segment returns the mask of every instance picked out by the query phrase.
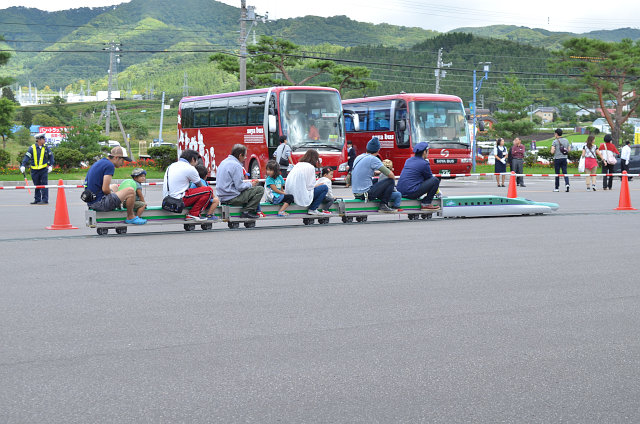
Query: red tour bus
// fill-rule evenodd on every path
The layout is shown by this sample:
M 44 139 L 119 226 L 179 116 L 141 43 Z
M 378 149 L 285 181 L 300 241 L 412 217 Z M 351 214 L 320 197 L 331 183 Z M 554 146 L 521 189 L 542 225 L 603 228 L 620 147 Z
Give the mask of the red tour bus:
M 382 159 L 389 159 L 393 162 L 395 175 L 400 174 L 406 160 L 413 155 L 412 146 L 423 141 L 429 142 L 429 159 L 432 172 L 447 175 L 457 173 L 469 173 L 471 166 L 471 148 L 467 122 L 462 100 L 458 97 L 450 95 L 426 94 L 402 94 L 344 100 L 345 125 L 348 139 L 352 142 L 358 155 L 366 152 L 366 144 L 374 136 L 379 136 L 381 147 L 379 155 Z M 353 119 L 357 113 L 359 119 Z
M 339 92 L 331 87 L 286 86 L 194 97 L 185 97 L 180 102 L 178 114 L 178 155 L 185 149 L 192 149 L 201 153 L 205 165 L 210 171 L 210 177 L 215 178 L 217 165 L 230 154 L 233 145 L 239 143 L 247 146 L 247 158 L 244 166 L 254 179 L 265 177 L 265 165 L 279 145 L 279 137 L 286 133 L 293 152 L 291 162 L 295 164 L 308 148 L 314 148 L 319 151 L 322 165 L 345 169 L 346 163 L 344 120 Z

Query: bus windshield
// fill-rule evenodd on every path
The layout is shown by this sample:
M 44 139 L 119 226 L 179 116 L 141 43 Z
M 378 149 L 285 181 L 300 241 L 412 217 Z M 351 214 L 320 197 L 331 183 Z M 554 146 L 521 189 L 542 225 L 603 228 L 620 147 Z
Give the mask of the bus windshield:
M 310 91 L 292 90 L 282 92 L 280 96 L 280 115 L 283 133 L 287 135 L 289 145 L 294 150 L 306 148 L 319 148 L 332 149 L 342 151 L 344 143 L 344 129 L 341 103 L 338 93 L 331 91 Z
M 455 102 L 431 101 L 415 101 L 410 103 L 410 113 L 412 136 L 414 145 L 420 142 L 425 141 L 429 142 L 431 147 L 455 147 L 451 145 L 458 145 L 462 148 L 468 148 L 470 144 L 467 134 L 467 123 L 462 105 Z

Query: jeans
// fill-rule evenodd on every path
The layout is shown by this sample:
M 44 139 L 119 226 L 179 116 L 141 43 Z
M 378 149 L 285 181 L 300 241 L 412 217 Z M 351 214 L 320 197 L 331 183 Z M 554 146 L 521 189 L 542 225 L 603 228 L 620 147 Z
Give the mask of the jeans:
M 523 174 L 523 169 L 524 159 L 513 158 L 512 161 L 512 171 L 516 173 L 517 174 Z M 517 185 L 524 184 L 524 177 L 520 176 L 516 177 L 516 179 Z
M 368 199 L 371 201 L 377 199 L 379 199 L 381 203 L 388 205 L 395 187 L 395 180 L 388 178 L 374 184 L 368 191 Z
M 613 177 L 611 176 L 604 176 L 603 179 L 603 189 L 607 189 L 605 188 L 611 189 L 612 187 Z M 613 173 L 613 171 L 614 165 L 607 164 L 603 162 L 602 170 L 602 174 Z
M 31 174 L 32 180 L 34 185 L 48 185 L 48 168 L 43 169 L 35 170 L 31 170 Z M 34 201 L 39 202 L 48 202 L 49 189 L 47 188 L 41 189 L 35 188 Z
M 401 193 L 397 191 L 393 191 L 390 198 L 391 206 L 394 208 L 399 208 L 401 204 L 402 199 L 402 195 Z
M 432 201 L 439 187 L 440 180 L 433 176 L 422 182 L 416 190 L 412 192 L 403 193 L 404 196 L 410 199 L 417 199 L 426 194 L 428 195 L 421 200 L 421 204 L 426 205 L 431 204 Z
M 567 174 L 567 159 L 565 158 L 561 158 L 559 159 L 554 159 L 554 163 L 555 173 L 557 174 L 561 173 L 565 175 L 564 176 L 565 185 L 569 185 L 569 177 L 565 174 Z M 559 189 L 559 178 L 557 175 L 555 178 L 555 189 Z
M 328 192 L 328 186 L 327 186 L 323 184 L 322 185 L 316 186 L 314 189 L 314 196 L 312 201 L 310 205 L 309 206 L 309 210 L 317 210 L 320 204 L 324 201 L 326 196 Z

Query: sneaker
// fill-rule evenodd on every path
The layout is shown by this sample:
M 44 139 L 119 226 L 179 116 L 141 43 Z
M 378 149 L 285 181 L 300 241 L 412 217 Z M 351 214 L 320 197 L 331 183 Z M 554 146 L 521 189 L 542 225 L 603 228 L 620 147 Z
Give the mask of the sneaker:
M 212 214 L 208 214 L 205 216 L 200 218 L 202 218 L 206 219 L 206 220 L 211 222 L 215 222 L 219 221 L 219 219 L 216 215 Z
M 323 213 L 317 210 L 315 210 L 309 209 L 307 212 L 308 215 L 319 216 L 323 215 Z
M 264 218 L 266 215 L 261 211 L 260 211 L 255 214 L 257 214 L 259 218 Z
M 591 191 L 596 191 L 596 186 L 594 185 L 592 185 L 591 189 L 593 190 Z
M 326 215 L 331 216 L 332 214 L 333 213 L 327 210 L 321 210 L 323 211 L 319 211 L 322 215 Z
M 431 204 L 427 204 L 425 205 L 421 205 L 421 210 L 436 210 L 440 209 L 439 206 Z
M 257 214 L 252 212 L 246 211 L 241 213 L 240 217 L 246 219 L 254 219 L 254 220 L 259 218 L 261 217 Z
M 566 192 L 569 192 L 570 191 L 570 187 L 568 183 L 566 186 Z
M 556 188 L 552 191 L 557 192 L 559 192 L 559 190 L 560 189 Z
M 146 224 L 147 220 L 145 219 L 143 219 L 137 216 L 136 216 L 132 219 L 127 219 L 126 218 L 125 223 L 130 224 L 141 225 Z
M 378 211 L 378 212 L 385 213 L 394 213 L 395 211 L 394 209 L 389 207 L 387 204 L 383 203 L 381 203 L 379 208 Z
M 185 218 L 185 221 L 194 222 L 206 222 L 208 218 L 204 217 L 200 217 L 187 214 Z
M 286 217 L 290 214 L 288 212 L 284 211 L 280 212 L 277 212 L 279 213 L 275 216 L 282 217 Z
M 523 182 L 521 185 L 520 183 L 520 187 L 526 187 L 526 186 Z
M 591 189 L 591 187 L 587 186 L 586 189 L 588 191 L 592 190 Z
M 30 204 L 34 205 L 42 203 L 39 201 L 32 201 L 34 202 L 30 202 Z

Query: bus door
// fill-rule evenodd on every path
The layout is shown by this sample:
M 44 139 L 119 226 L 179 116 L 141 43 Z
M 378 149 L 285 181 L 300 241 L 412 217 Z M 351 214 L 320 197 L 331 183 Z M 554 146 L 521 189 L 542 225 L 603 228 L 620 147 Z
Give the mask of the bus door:
M 269 159 L 273 159 L 273 155 L 279 144 L 280 130 L 279 132 L 277 106 L 276 93 L 271 93 L 268 103 L 268 118 L 265 126 L 267 129 L 267 145 L 268 149 Z M 276 119 L 270 118 L 272 116 Z
M 399 99 L 395 101 L 393 125 L 395 144 L 395 148 L 392 149 L 391 159 L 398 176 L 405 162 L 412 154 L 410 142 L 410 132 L 407 105 L 406 101 Z

